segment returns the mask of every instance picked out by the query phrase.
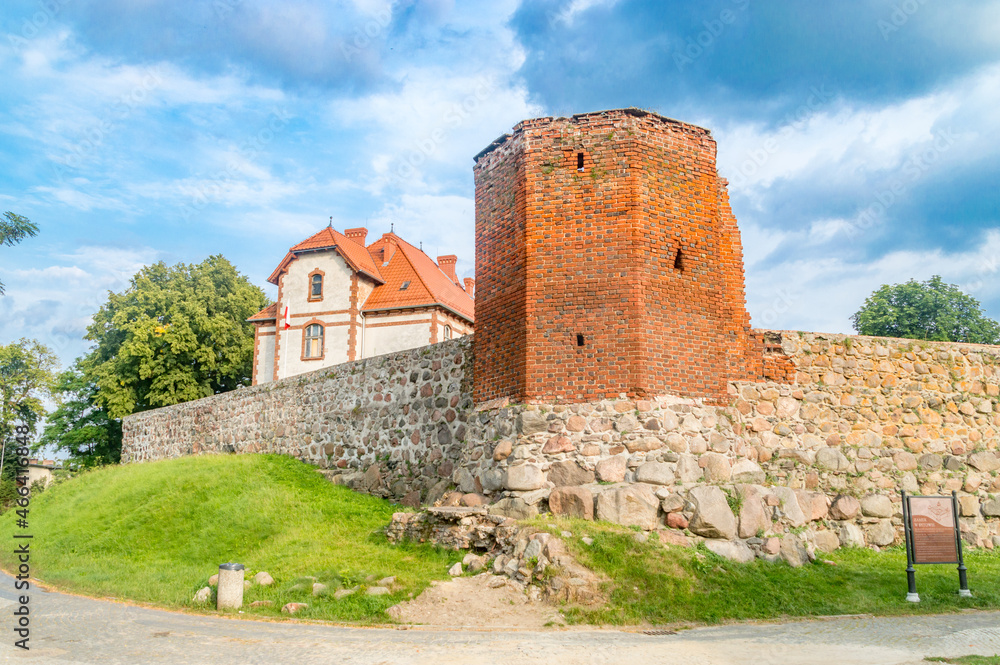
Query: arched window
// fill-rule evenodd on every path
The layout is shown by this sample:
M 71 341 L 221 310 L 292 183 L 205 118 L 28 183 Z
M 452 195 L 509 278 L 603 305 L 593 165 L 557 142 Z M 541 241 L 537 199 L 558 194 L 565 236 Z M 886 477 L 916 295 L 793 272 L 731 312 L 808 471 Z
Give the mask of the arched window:
M 318 324 L 311 324 L 305 328 L 304 343 L 303 359 L 317 359 L 323 357 L 323 344 L 324 330 L 322 325 Z
M 310 280 L 310 292 L 309 299 L 318 299 L 322 298 L 323 284 L 323 276 L 320 274 L 312 274 Z
M 451 339 L 452 337 L 452 330 L 450 326 L 446 325 L 444 327 L 443 336 L 445 340 Z

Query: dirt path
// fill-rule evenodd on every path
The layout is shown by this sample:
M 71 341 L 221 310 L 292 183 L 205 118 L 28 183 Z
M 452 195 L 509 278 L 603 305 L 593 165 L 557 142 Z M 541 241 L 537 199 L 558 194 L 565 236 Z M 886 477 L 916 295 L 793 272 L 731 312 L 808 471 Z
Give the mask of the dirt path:
M 566 623 L 557 609 L 543 602 L 529 600 L 524 591 L 506 578 L 486 573 L 471 577 L 462 577 L 439 583 L 435 583 L 414 600 L 401 603 L 390 610 L 390 615 L 399 622 L 446 628 L 467 627 L 479 629 L 528 629 L 539 630 L 552 626 L 561 626 Z

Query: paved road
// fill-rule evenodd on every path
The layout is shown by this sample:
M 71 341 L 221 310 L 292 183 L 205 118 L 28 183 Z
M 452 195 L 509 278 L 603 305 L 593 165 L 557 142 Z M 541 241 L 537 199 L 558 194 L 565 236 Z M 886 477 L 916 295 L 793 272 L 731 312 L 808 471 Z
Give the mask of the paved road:
M 116 603 L 32 590 L 32 650 L 25 652 L 13 647 L 11 624 L 14 592 L 12 579 L 0 574 L 0 662 L 66 665 L 70 663 L 240 665 L 335 663 L 343 665 L 481 663 L 543 663 L 547 665 L 594 663 L 705 665 L 737 663 L 744 665 L 830 664 L 915 665 L 928 655 L 1000 654 L 1000 613 L 974 613 L 916 618 L 846 618 L 775 625 L 744 625 L 698 629 L 667 636 L 650 636 L 634 632 L 582 629 L 554 630 L 543 632 L 348 628 L 320 625 L 233 620 L 138 608 Z

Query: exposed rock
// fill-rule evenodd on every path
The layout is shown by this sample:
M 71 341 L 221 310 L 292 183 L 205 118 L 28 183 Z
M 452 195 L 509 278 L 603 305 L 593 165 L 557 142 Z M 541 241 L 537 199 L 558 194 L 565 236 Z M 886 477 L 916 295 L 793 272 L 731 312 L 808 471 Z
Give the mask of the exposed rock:
M 509 467 L 506 472 L 506 478 L 505 485 L 508 489 L 525 491 L 539 489 L 544 485 L 545 481 L 544 475 L 540 467 L 530 464 L 522 464 Z
M 846 471 L 850 466 L 850 462 L 844 454 L 839 449 L 827 447 L 817 450 L 815 462 L 816 466 L 834 471 Z
M 596 466 L 596 479 L 604 482 L 623 482 L 627 467 L 627 457 L 623 455 L 618 455 L 612 457 L 606 458 L 598 462 Z
M 548 427 L 548 423 L 545 415 L 538 411 L 522 411 L 518 416 L 517 422 L 518 430 L 522 435 L 527 436 L 538 433 L 547 431 Z
M 348 589 L 340 589 L 334 592 L 333 596 L 335 600 L 340 600 L 346 597 L 354 594 L 358 590 L 356 586 L 355 588 Z
M 660 462 L 646 462 L 638 467 L 636 474 L 636 481 L 660 485 L 673 485 L 675 481 L 674 468 L 671 464 Z
M 738 534 L 740 538 L 750 538 L 771 529 L 772 523 L 771 519 L 762 499 L 762 491 L 758 488 L 751 485 L 741 485 L 737 487 L 742 497 L 742 505 L 740 506 Z
M 832 552 L 840 547 L 840 539 L 835 532 L 828 530 L 816 531 L 814 535 L 814 540 L 817 550 L 824 552 Z
M 747 563 L 754 560 L 755 556 L 752 550 L 748 547 L 746 543 L 740 540 L 730 540 L 708 539 L 703 542 L 708 550 L 727 559 L 741 563 Z
M 697 458 L 691 454 L 682 454 L 678 457 L 676 472 L 679 480 L 683 483 L 690 483 L 697 482 L 702 476 L 702 470 L 698 463 Z
M 771 488 L 773 493 L 779 499 L 779 508 L 787 522 L 796 527 L 806 524 L 806 517 L 793 490 L 787 487 L 782 486 Z
M 576 461 L 566 460 L 551 465 L 548 472 L 548 480 L 553 483 L 556 487 L 567 486 L 575 486 L 593 483 L 595 480 L 595 472 L 582 468 Z
M 863 530 L 868 543 L 882 547 L 892 545 L 896 537 L 896 533 L 890 520 L 884 519 L 873 524 L 865 525 Z
M 200 589 L 193 597 L 192 602 L 197 604 L 210 602 L 212 591 L 211 586 L 207 586 Z
M 695 505 L 695 511 L 689 525 L 690 531 L 708 538 L 719 538 L 729 540 L 735 538 L 737 531 L 736 519 L 729 506 L 725 493 L 717 487 L 711 486 L 703 486 L 692 489 L 689 495 L 689 500 Z
M 997 496 L 985 501 L 982 506 L 982 511 L 985 516 L 995 517 L 1000 516 L 1000 496 Z
M 269 607 L 274 605 L 274 601 L 270 600 L 258 600 L 250 602 L 250 607 L 254 608 L 257 607 Z
M 968 457 L 967 463 L 978 471 L 988 473 L 993 471 L 1000 470 L 1000 459 L 992 452 L 984 452 L 974 453 Z
M 918 465 L 916 457 L 912 453 L 905 451 L 898 451 L 893 456 L 893 462 L 898 469 L 902 471 L 912 471 L 917 469 Z
M 888 518 L 893 515 L 893 505 L 891 501 L 888 497 L 880 495 L 869 494 L 862 498 L 860 503 L 862 514 L 869 517 Z
M 377 582 L 377 585 L 391 588 L 395 584 L 396 580 L 396 576 L 390 576 L 383 578 Z
M 702 455 L 698 462 L 705 472 L 706 481 L 711 482 L 724 482 L 730 479 L 732 470 L 729 459 L 725 456 L 717 453 L 707 453 Z
M 841 495 L 836 497 L 831 506 L 830 511 L 831 517 L 836 520 L 848 520 L 853 519 L 860 513 L 861 507 L 860 502 L 854 497 L 846 495 Z
M 282 613 L 291 614 L 295 614 L 303 610 L 307 609 L 309 605 L 305 603 L 290 602 L 283 606 L 281 610 Z
M 756 463 L 748 459 L 744 459 L 736 463 L 731 470 L 731 480 L 736 483 L 762 484 L 765 479 L 765 474 L 762 468 Z
M 264 571 L 260 571 L 254 575 L 253 582 L 259 585 L 266 586 L 273 584 L 274 580 L 268 573 Z
M 312 595 L 317 597 L 325 595 L 328 589 L 328 585 L 321 583 L 313 583 L 312 588 Z
M 980 502 L 978 497 L 974 495 L 962 495 L 958 497 L 960 511 L 960 515 L 966 517 L 974 517 L 980 515 Z
M 543 454 L 555 454 L 576 451 L 576 447 L 570 438 L 562 435 L 558 435 L 550 438 L 545 444 L 542 449 Z
M 526 504 L 522 499 L 515 497 L 510 497 L 499 501 L 491 505 L 488 510 L 490 515 L 499 515 L 509 517 L 518 520 L 524 520 L 529 519 L 537 515 L 538 511 L 537 507 Z
M 217 586 L 219 577 L 218 573 L 211 575 L 208 582 L 210 586 Z
M 553 514 L 590 520 L 594 520 L 594 500 L 591 491 L 583 487 L 558 487 L 553 489 L 548 498 L 548 507 Z
M 941 468 L 943 463 L 942 455 L 929 453 L 921 456 L 918 461 L 919 466 L 921 469 L 934 471 Z
M 461 562 L 456 562 L 448 571 L 448 575 L 455 577 L 463 575 L 463 570 Z
M 808 553 L 797 537 L 792 534 L 787 534 L 781 539 L 780 548 L 780 555 L 791 567 L 800 567 L 809 561 Z
M 601 493 L 597 498 L 596 513 L 597 519 L 608 521 L 626 526 L 636 526 L 648 530 L 656 528 L 659 502 L 653 492 L 643 485 L 635 485 L 611 489 Z
M 494 461 L 503 461 L 512 453 L 512 442 L 509 440 L 501 440 L 494 449 L 493 457 Z
M 367 588 L 366 595 L 372 596 L 376 596 L 387 595 L 391 594 L 391 589 L 381 586 L 375 586 Z

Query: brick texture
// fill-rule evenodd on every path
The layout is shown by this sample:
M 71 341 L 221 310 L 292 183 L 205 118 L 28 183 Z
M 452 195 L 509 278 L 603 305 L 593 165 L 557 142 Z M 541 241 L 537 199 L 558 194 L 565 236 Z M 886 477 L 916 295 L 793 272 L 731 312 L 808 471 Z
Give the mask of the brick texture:
M 626 395 L 631 398 L 668 393 L 724 400 L 727 381 L 763 377 L 765 343 L 753 336 L 745 306 L 742 248 L 736 221 L 729 206 L 725 180 L 717 176 L 715 142 L 708 130 L 631 109 L 524 121 L 476 157 L 477 326 L 475 399 L 479 402 L 501 398 L 529 402 L 578 402 Z M 767 365 L 772 374 L 781 371 L 772 358 Z

